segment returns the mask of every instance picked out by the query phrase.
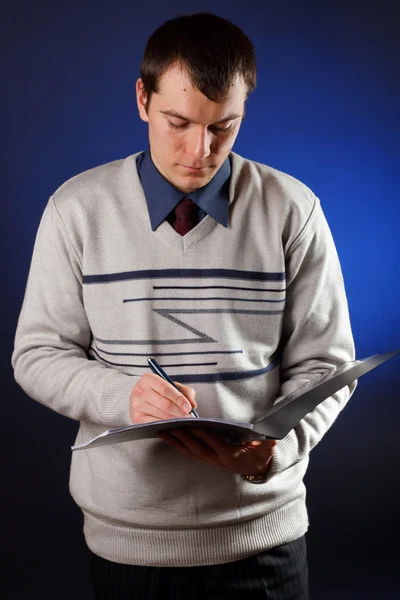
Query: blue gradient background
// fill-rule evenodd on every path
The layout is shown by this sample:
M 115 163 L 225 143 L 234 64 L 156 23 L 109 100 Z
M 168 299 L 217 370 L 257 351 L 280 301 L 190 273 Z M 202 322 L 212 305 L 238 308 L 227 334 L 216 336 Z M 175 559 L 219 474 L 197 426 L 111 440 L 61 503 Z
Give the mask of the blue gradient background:
M 400 348 L 399 285 L 399 242 L 400 216 L 398 187 L 400 148 L 399 86 L 400 44 L 400 2 L 383 1 L 223 2 L 198 1 L 162 3 L 49 1 L 16 1 L 3 8 L 1 23 L 1 103 L 3 150 L 1 165 L 2 196 L 1 243 L 2 293 L 2 369 L 3 406 L 0 432 L 3 437 L 2 531 L 6 540 L 1 549 L 5 575 L 0 586 L 8 599 L 24 597 L 90 599 L 88 567 L 81 530 L 81 516 L 68 494 L 70 449 L 78 425 L 29 400 L 14 382 L 10 363 L 15 327 L 21 306 L 36 230 L 49 195 L 67 179 L 87 168 L 148 148 L 147 125 L 138 118 L 134 87 L 147 38 L 162 22 L 184 12 L 211 11 L 240 25 L 257 48 L 258 87 L 247 103 L 247 115 L 233 151 L 291 174 L 306 183 L 320 198 L 336 242 L 343 269 L 358 357 Z M 398 503 L 399 471 L 399 361 L 398 357 L 363 378 L 343 414 L 313 453 L 306 481 L 311 525 L 308 537 L 312 600 L 397 599 L 399 552 L 395 549 L 399 527 Z

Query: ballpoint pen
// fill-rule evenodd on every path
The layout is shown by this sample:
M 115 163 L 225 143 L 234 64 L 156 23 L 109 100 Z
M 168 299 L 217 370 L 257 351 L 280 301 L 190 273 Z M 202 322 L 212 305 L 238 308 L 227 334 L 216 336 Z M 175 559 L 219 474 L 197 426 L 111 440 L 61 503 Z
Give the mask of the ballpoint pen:
M 161 377 L 166 381 L 168 382 L 176 389 L 181 393 L 183 393 L 179 389 L 165 372 L 156 361 L 156 360 L 152 358 L 148 358 L 147 361 L 150 367 L 153 372 Z M 190 411 L 191 415 L 197 418 L 199 418 L 199 416 L 197 412 L 196 412 L 194 408 Z

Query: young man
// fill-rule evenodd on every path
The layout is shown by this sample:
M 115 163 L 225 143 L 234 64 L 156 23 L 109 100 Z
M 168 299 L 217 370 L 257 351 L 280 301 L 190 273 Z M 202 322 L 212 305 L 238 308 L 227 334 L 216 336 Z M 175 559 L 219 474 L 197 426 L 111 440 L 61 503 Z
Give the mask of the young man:
M 38 233 L 25 298 L 18 326 L 13 361 L 17 382 L 35 399 L 80 422 L 77 444 L 113 427 L 187 416 L 193 406 L 203 416 L 255 422 L 282 396 L 331 367 L 355 358 L 343 282 L 335 247 L 317 197 L 296 179 L 231 152 L 245 113 L 245 103 L 256 82 L 254 47 L 244 33 L 230 22 L 210 14 L 197 14 L 168 21 L 149 38 L 137 83 L 137 100 L 140 117 L 149 125 L 150 149 L 80 174 L 63 185 L 48 202 Z M 96 598 L 202 598 L 259 598 L 304 600 L 308 595 L 305 535 L 308 526 L 303 479 L 310 452 L 331 425 L 351 394 L 352 386 L 326 400 L 283 440 L 231 445 L 200 429 L 178 430 L 159 439 L 113 445 L 72 454 L 71 493 L 83 512 L 85 537 L 91 553 Z M 149 371 L 145 358 L 154 356 L 178 384 L 182 393 Z

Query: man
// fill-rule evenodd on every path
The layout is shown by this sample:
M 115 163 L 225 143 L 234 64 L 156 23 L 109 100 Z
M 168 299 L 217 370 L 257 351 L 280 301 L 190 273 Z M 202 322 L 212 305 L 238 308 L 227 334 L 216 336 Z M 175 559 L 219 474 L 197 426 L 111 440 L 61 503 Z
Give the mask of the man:
M 176 417 L 188 417 L 192 406 L 203 416 L 250 422 L 260 420 L 269 407 L 303 383 L 338 364 L 355 358 L 343 282 L 335 247 L 317 197 L 296 179 L 231 152 L 245 114 L 245 103 L 256 82 L 254 47 L 242 31 L 227 20 L 205 13 L 168 20 L 148 40 L 136 89 L 139 115 L 149 126 L 150 149 L 80 174 L 63 185 L 49 201 L 39 227 L 25 298 L 18 326 L 13 361 L 16 379 L 30 396 L 80 423 L 76 444 L 85 441 L 109 428 Z M 211 598 L 306 599 L 308 594 L 305 534 L 308 525 L 303 480 L 310 452 L 331 425 L 351 394 L 352 385 L 324 402 L 282 440 L 232 445 L 196 427 L 160 435 L 161 439 L 110 445 L 72 454 L 70 491 L 83 512 L 85 538 L 91 553 L 96 598 Z M 148 370 L 146 357 L 156 357 L 183 393 Z

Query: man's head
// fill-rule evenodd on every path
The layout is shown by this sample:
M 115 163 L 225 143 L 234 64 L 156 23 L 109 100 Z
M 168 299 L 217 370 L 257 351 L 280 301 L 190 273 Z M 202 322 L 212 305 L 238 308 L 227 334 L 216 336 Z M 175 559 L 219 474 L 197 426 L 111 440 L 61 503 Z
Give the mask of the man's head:
M 208 13 L 198 13 L 168 21 L 153 33 L 147 43 L 136 88 L 138 106 L 140 117 L 149 124 L 150 149 L 153 161 L 162 175 L 176 187 L 186 194 L 204 186 L 212 179 L 231 151 L 245 113 L 245 101 L 256 86 L 256 71 L 254 47 L 244 33 L 229 21 Z M 186 167 L 200 167 L 197 172 Z

